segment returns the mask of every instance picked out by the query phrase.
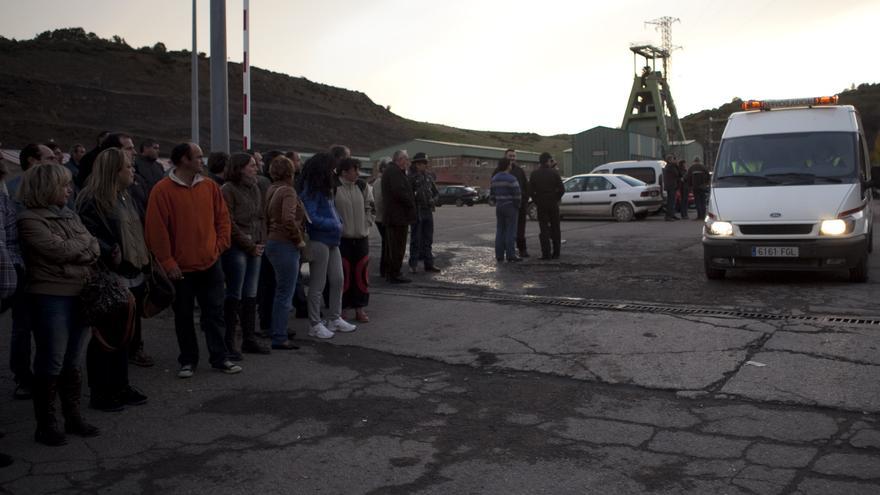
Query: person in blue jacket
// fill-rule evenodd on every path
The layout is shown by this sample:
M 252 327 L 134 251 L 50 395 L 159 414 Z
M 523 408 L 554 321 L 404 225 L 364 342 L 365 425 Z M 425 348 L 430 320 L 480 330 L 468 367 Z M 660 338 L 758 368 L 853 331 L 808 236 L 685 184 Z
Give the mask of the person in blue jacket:
M 332 201 L 335 182 L 334 171 L 337 162 L 330 153 L 317 153 L 304 163 L 301 198 L 307 214 L 306 222 L 309 239 L 307 248 L 310 267 L 308 295 L 308 309 L 310 324 L 309 336 L 323 339 L 332 338 L 336 332 L 350 332 L 356 329 L 355 325 L 350 324 L 341 318 L 341 307 L 343 287 L 343 266 L 339 247 L 342 234 L 342 222 Z M 325 320 L 321 319 L 322 291 L 329 282 L 329 307 Z

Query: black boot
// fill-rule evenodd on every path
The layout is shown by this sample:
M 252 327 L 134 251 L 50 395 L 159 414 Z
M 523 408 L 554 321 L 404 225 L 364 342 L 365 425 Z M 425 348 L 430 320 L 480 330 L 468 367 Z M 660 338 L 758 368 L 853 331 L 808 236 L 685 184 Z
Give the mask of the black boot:
M 256 335 L 256 298 L 243 298 L 241 306 L 241 326 L 243 339 L 241 346 L 242 353 L 268 354 L 271 352 L 269 348 L 259 342 Z
M 229 359 L 235 361 L 242 361 L 242 333 L 239 324 L 239 315 L 241 311 L 241 301 L 233 298 L 226 298 L 224 308 L 225 323 L 226 327 L 225 338 L 226 345 L 229 353 Z
M 62 409 L 62 413 L 65 419 L 65 432 L 69 434 L 73 434 L 85 437 L 92 437 L 100 435 L 100 430 L 96 427 L 86 422 L 82 416 L 80 410 L 80 402 L 82 383 L 80 368 L 65 368 L 59 377 L 58 386 L 60 394 Z
M 57 420 L 55 416 L 55 403 L 57 392 L 58 376 L 34 376 L 32 394 L 37 425 L 35 436 L 35 441 L 49 446 L 58 446 L 67 444 L 65 436 L 58 428 Z

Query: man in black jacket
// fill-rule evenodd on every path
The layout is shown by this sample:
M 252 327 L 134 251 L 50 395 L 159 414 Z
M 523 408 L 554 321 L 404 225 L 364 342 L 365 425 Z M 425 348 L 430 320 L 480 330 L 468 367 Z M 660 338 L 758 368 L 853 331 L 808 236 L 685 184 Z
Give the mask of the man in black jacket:
M 675 215 L 675 200 L 681 180 L 681 174 L 674 156 L 670 155 L 666 159 L 666 164 L 663 170 L 663 176 L 664 188 L 667 194 L 665 210 L 665 221 L 679 220 Z
M 518 214 L 516 241 L 517 249 L 521 258 L 528 258 L 529 256 L 527 249 L 525 234 L 525 230 L 527 219 L 528 205 L 528 201 L 522 201 Z M 504 158 L 511 160 L 512 164 L 510 172 L 517 180 L 519 184 L 523 199 L 530 197 L 529 186 L 529 182 L 523 169 L 516 164 L 516 151 L 513 149 L 506 149 Z
M 101 152 L 110 148 L 118 148 L 123 150 L 134 164 L 134 153 L 135 149 L 132 138 L 128 134 L 122 133 L 111 133 L 102 139 L 99 135 L 99 145 L 94 148 L 82 157 L 79 166 L 79 171 L 74 180 L 76 186 L 80 188 L 84 187 L 88 178 L 92 171 L 94 161 Z
M 414 193 L 405 171 L 410 162 L 407 152 L 403 150 L 397 150 L 392 157 L 393 164 L 386 167 L 382 180 L 382 198 L 385 218 L 386 232 L 386 278 L 391 283 L 407 283 L 412 281 L 402 276 L 401 269 L 406 248 L 408 227 L 416 221 L 416 209 Z
M 433 214 L 439 194 L 432 177 L 427 173 L 428 157 L 425 153 L 419 152 L 412 158 L 411 163 L 409 178 L 414 193 L 416 206 L 416 221 L 412 226 L 410 234 L 410 250 L 409 265 L 412 273 L 416 273 L 418 262 L 423 260 L 425 272 L 439 273 L 441 270 L 434 265 L 433 246 L 434 221 Z
M 539 236 L 542 254 L 541 260 L 559 259 L 561 247 L 561 234 L 560 225 L 559 202 L 565 192 L 561 178 L 555 167 L 556 162 L 550 153 L 545 152 L 540 155 L 539 162 L 540 168 L 532 172 L 530 178 L 530 193 L 537 209 L 537 218 L 540 230 Z
M 160 150 L 160 146 L 158 142 L 152 139 L 148 139 L 141 142 L 140 147 L 139 154 L 135 156 L 134 162 L 135 174 L 135 181 L 129 188 L 129 192 L 134 200 L 139 209 L 139 213 L 144 216 L 150 191 L 166 174 L 163 166 L 158 160 Z

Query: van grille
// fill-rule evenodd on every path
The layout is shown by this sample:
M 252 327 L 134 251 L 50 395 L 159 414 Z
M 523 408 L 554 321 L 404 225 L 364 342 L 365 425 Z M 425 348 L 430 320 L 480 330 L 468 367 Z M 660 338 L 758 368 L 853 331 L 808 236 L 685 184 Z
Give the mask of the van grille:
M 754 224 L 750 225 L 740 225 L 739 228 L 743 235 L 805 235 L 811 233 L 813 228 L 813 224 Z

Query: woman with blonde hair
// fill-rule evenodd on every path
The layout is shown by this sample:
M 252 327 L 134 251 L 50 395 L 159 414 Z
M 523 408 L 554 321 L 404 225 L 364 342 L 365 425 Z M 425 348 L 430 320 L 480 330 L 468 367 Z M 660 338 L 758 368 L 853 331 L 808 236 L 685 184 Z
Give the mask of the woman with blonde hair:
M 287 324 L 300 268 L 300 250 L 305 249 L 306 245 L 303 233 L 305 214 L 304 207 L 293 186 L 295 167 L 291 160 L 282 155 L 273 159 L 269 166 L 269 172 L 273 181 L 266 193 L 266 214 L 268 234 L 265 252 L 275 272 L 276 286 L 272 309 L 271 337 L 273 349 L 287 350 L 299 348 L 288 337 Z
M 87 327 L 81 319 L 80 293 L 92 273 L 92 267 L 99 255 L 98 241 L 89 232 L 75 213 L 66 206 L 73 189 L 71 173 L 59 164 L 45 164 L 30 169 L 24 174 L 19 191 L 19 197 L 25 209 L 20 213 L 17 225 L 27 268 L 25 292 L 36 348 L 34 363 L 33 401 L 37 425 L 35 440 L 46 445 L 54 446 L 66 444 L 65 432 L 82 436 L 97 436 L 100 430 L 85 421 L 80 412 L 81 377 L 80 369 L 82 348 L 87 336 Z M 65 431 L 59 431 L 55 416 L 55 395 L 60 395 Z
M 127 405 L 141 405 L 147 401 L 147 397 L 128 383 L 128 347 L 132 335 L 140 335 L 142 309 L 145 293 L 145 274 L 151 262 L 144 240 L 143 220 L 128 191 L 129 186 L 134 182 L 134 167 L 128 155 L 119 148 L 109 148 L 98 155 L 94 162 L 92 171 L 77 199 L 77 209 L 84 225 L 97 238 L 100 249 L 100 258 L 108 269 L 119 275 L 134 297 L 137 306 L 130 329 L 127 321 L 112 322 L 104 331 L 105 343 L 93 338 L 88 346 L 86 360 L 89 386 L 91 391 L 90 407 L 104 411 L 120 411 Z

